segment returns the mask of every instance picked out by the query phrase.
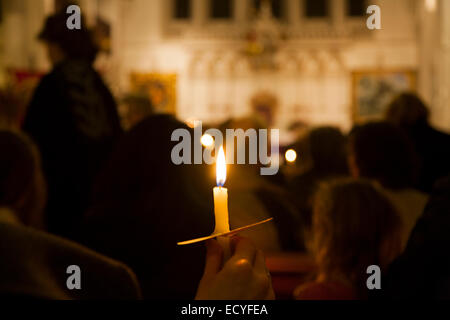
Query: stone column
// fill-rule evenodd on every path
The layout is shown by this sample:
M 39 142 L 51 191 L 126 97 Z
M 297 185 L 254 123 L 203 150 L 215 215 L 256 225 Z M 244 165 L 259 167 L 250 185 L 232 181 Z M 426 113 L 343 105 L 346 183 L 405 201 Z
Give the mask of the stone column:
M 208 11 L 209 7 L 207 1 L 208 0 L 192 0 L 192 14 L 193 24 L 197 27 L 201 27 L 204 25 L 208 18 Z
M 236 22 L 240 25 L 244 25 L 247 21 L 249 10 L 251 6 L 250 0 L 234 0 L 234 18 Z
M 345 5 L 344 0 L 333 0 L 328 2 L 330 6 L 330 13 L 333 26 L 334 30 L 335 29 L 336 33 L 340 34 L 344 28 L 345 16 Z
M 298 0 L 289 0 L 285 2 L 285 4 L 286 16 L 290 25 L 294 27 L 298 27 L 300 25 L 302 17 L 303 17 L 303 5 L 302 1 Z
M 23 68 L 27 66 L 26 41 L 26 17 L 25 13 L 26 9 L 26 4 L 25 0 L 15 0 L 13 1 L 3 1 L 3 43 L 5 60 L 3 62 L 6 67 L 19 68 Z

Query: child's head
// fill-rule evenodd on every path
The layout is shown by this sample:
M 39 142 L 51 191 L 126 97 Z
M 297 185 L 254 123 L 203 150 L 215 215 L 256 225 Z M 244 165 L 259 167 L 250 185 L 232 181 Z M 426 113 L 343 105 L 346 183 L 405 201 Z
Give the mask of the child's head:
M 387 198 L 382 195 L 372 183 L 364 180 L 342 179 L 325 183 L 320 186 L 315 198 L 314 206 L 311 248 L 318 263 L 319 272 L 327 277 L 344 277 L 357 286 L 362 277 L 367 277 L 366 270 L 369 265 L 377 265 L 384 269 L 400 251 L 400 233 L 401 223 L 397 213 Z
M 359 177 L 376 180 L 384 187 L 390 189 L 401 189 L 408 188 L 414 184 L 417 173 L 417 156 L 411 142 L 404 132 L 399 128 L 392 124 L 387 122 L 370 122 L 365 124 L 356 126 L 351 132 L 349 136 L 349 148 L 348 158 L 350 170 L 354 179 Z

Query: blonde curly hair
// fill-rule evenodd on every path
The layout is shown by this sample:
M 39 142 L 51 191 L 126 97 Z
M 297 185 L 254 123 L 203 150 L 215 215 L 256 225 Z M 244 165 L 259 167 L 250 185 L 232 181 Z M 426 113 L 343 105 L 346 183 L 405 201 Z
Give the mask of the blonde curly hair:
M 364 180 L 357 180 L 345 178 L 323 183 L 319 188 L 315 196 L 312 223 L 312 236 L 309 246 L 317 262 L 319 274 L 323 275 L 327 278 L 344 277 L 358 290 L 365 286 L 366 272 L 367 267 L 371 265 L 378 265 L 382 269 L 388 266 L 400 252 L 401 244 L 400 238 L 401 232 L 401 221 L 396 211 L 391 203 L 372 182 Z

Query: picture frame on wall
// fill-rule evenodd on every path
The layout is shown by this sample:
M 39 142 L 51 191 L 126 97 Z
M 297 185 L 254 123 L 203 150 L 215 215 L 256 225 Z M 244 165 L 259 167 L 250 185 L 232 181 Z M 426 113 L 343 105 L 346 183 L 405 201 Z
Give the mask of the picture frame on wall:
M 373 70 L 357 71 L 352 73 L 352 115 L 354 123 L 361 123 L 376 120 L 381 120 L 389 103 L 400 93 L 405 91 L 412 92 L 417 91 L 417 74 L 415 70 L 409 69 L 399 69 L 397 70 Z
M 148 96 L 156 113 L 163 113 L 176 114 L 177 92 L 177 74 L 149 73 L 131 73 L 131 90 L 135 93 Z

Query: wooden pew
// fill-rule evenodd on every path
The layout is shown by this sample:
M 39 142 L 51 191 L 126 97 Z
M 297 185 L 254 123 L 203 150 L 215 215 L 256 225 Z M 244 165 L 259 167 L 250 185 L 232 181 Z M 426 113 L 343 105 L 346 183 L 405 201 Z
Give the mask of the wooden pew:
M 309 280 L 309 276 L 315 271 L 315 266 L 312 258 L 304 253 L 297 253 L 284 252 L 280 253 L 266 253 L 266 263 L 272 277 L 273 287 L 277 299 L 286 300 L 293 299 L 292 295 L 295 288 L 299 285 Z

